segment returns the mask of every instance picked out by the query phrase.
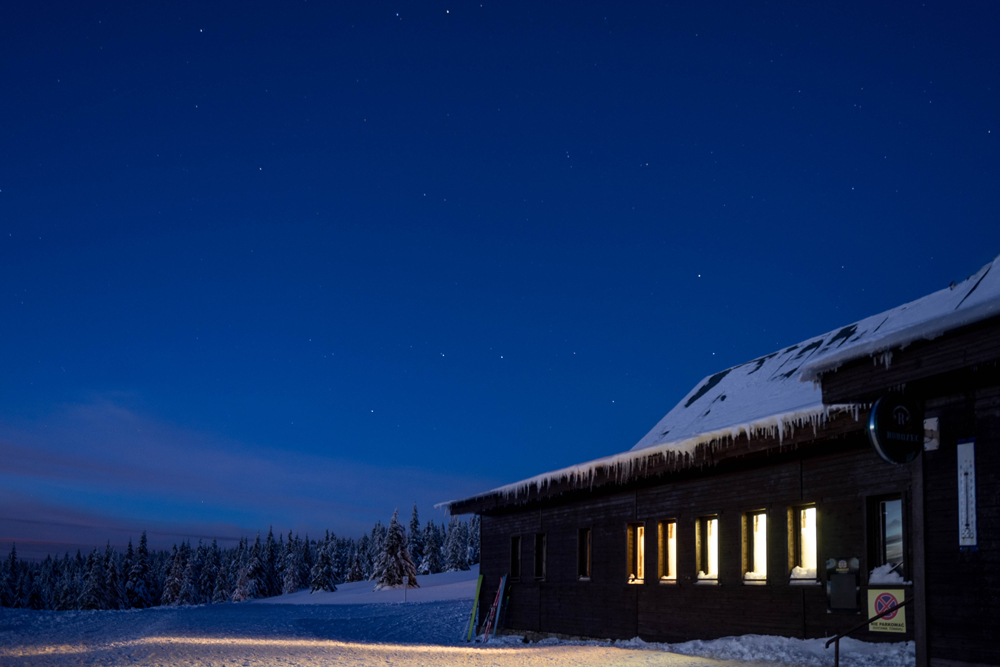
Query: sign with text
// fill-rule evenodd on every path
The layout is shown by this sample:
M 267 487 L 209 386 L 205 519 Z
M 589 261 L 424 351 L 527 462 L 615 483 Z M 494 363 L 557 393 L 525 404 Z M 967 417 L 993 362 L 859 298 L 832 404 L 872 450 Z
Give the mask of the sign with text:
M 868 589 L 868 610 L 869 618 L 896 606 L 904 601 L 904 589 Z M 905 609 L 898 609 L 874 621 L 869 624 L 869 631 L 878 632 L 906 633 Z

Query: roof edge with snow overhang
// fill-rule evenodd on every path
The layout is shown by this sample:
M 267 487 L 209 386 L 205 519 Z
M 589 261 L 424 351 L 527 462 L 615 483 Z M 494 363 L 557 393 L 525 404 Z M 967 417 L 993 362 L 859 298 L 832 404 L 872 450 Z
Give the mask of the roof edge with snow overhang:
M 637 450 L 631 450 L 545 473 L 466 498 L 438 503 L 434 507 L 438 509 L 447 509 L 458 503 L 499 496 L 505 500 L 517 500 L 527 497 L 533 488 L 540 493 L 556 483 L 569 482 L 581 486 L 593 486 L 599 471 L 611 471 L 617 482 L 624 483 L 635 478 L 637 472 L 644 470 L 651 458 L 659 456 L 693 463 L 693 455 L 699 446 L 715 446 L 734 441 L 743 434 L 749 439 L 764 437 L 777 437 L 780 445 L 785 437 L 790 435 L 800 428 L 812 428 L 814 435 L 835 414 L 849 414 L 857 421 L 860 412 L 865 406 L 858 404 L 818 405 L 803 409 L 759 418 L 743 424 L 738 424 L 674 442 L 660 444 Z

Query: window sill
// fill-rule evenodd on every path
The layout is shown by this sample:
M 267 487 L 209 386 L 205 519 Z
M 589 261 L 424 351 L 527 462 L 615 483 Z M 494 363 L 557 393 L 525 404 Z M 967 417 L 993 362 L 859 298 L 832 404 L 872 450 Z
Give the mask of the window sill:
M 718 586 L 719 584 L 718 579 L 698 579 L 695 585 L 712 586 Z
M 591 581 L 591 578 L 589 577 L 578 576 L 578 581 L 581 582 L 587 582 Z
M 659 584 L 666 585 L 676 585 L 677 581 L 676 577 L 669 578 L 665 577 L 658 580 Z
M 627 581 L 628 586 L 629 585 L 639 585 L 644 584 L 644 579 L 634 579 Z
M 789 579 L 789 585 L 796 586 L 810 586 L 821 585 L 822 582 L 817 579 Z
M 744 579 L 742 584 L 749 586 L 767 586 L 767 579 Z

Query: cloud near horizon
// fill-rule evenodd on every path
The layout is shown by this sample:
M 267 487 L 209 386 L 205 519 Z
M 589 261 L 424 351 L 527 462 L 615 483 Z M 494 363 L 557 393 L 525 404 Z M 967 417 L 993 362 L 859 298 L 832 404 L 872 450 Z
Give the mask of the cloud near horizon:
M 161 548 L 183 539 L 218 539 L 222 543 L 269 530 L 317 534 L 327 528 L 343 535 L 358 536 L 378 520 L 386 521 L 396 507 L 407 514 L 415 500 L 425 518 L 439 518 L 431 505 L 451 497 L 472 494 L 496 485 L 492 481 L 449 475 L 414 466 L 375 466 L 347 460 L 255 446 L 187 429 L 126 408 L 112 400 L 104 399 L 89 403 L 64 406 L 46 418 L 15 425 L 0 420 L 0 550 L 6 551 L 14 540 L 20 553 L 29 557 L 103 545 L 107 540 L 120 545 L 147 529 L 151 543 Z

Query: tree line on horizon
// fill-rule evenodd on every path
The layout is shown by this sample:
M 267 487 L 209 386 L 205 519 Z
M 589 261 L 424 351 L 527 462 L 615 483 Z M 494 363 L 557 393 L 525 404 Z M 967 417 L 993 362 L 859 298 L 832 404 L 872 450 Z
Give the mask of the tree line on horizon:
M 415 504 L 407 532 L 395 512 L 387 526 L 378 521 L 370 533 L 358 538 L 339 538 L 328 530 L 318 541 L 292 534 L 275 539 L 272 529 L 262 541 L 259 532 L 252 544 L 245 536 L 234 548 L 222 549 L 214 539 L 211 544 L 183 541 L 169 550 L 149 550 L 145 530 L 135 550 L 130 539 L 123 555 L 108 543 L 104 550 L 96 548 L 88 555 L 47 557 L 39 563 L 18 558 L 14 544 L 0 571 L 0 606 L 44 610 L 140 609 L 164 605 L 172 606 L 237 602 L 293 593 L 303 589 L 336 591 L 338 584 L 373 580 L 376 589 L 401 585 L 406 575 L 414 588 L 417 574 L 434 574 L 445 571 L 467 570 L 480 561 L 479 516 L 465 523 L 452 516 L 447 525 L 429 520 L 421 527 Z

